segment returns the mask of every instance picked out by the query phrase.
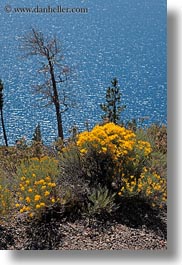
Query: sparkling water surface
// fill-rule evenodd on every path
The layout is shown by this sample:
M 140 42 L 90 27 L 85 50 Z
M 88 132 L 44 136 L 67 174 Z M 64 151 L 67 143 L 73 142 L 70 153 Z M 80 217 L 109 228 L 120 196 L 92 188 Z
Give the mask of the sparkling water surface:
M 102 112 L 99 105 L 104 102 L 106 90 L 113 77 L 117 77 L 123 94 L 122 103 L 128 105 L 121 117 L 125 121 L 135 118 L 147 117 L 145 126 L 155 122 L 167 124 L 167 99 L 166 66 L 166 0 L 118 0 L 114 1 L 108 0 L 91 0 L 53 1 L 43 0 L 36 1 L 24 0 L 11 1 L 11 7 L 37 7 L 45 7 L 49 5 L 53 7 L 60 5 L 64 7 L 88 7 L 88 14 L 38 13 L 23 13 L 5 12 L 4 8 L 7 4 L 7 1 L 2 0 L 0 4 L 0 47 L 1 51 L 0 60 L 0 77 L 4 83 L 4 116 L 9 144 L 14 144 L 16 140 L 23 136 L 31 140 L 36 124 L 40 123 L 44 142 L 49 144 L 57 137 L 56 119 L 53 105 L 45 108 L 46 101 L 40 101 L 40 96 L 33 93 L 33 86 L 40 82 L 40 77 L 37 72 L 39 64 L 35 57 L 24 58 L 22 50 L 20 49 L 22 36 L 28 32 L 33 27 L 50 36 L 56 34 L 61 41 L 64 57 L 64 62 L 71 70 L 70 80 L 61 89 L 65 90 L 72 106 L 63 116 L 64 134 L 68 136 L 68 131 L 73 124 L 77 125 L 80 131 L 85 130 L 85 122 L 89 123 L 90 129 L 101 120 Z M 0 144 L 3 144 L 3 133 L 0 125 Z

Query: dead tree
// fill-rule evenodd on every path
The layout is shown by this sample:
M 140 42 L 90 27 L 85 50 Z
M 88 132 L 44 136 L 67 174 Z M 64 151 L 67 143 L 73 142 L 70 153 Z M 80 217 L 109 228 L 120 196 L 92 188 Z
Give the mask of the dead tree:
M 56 37 L 48 38 L 43 35 L 43 33 L 38 31 L 33 28 L 30 33 L 24 36 L 22 40 L 22 47 L 25 51 L 27 56 L 36 56 L 42 59 L 41 66 L 38 70 L 38 74 L 39 73 L 44 75 L 44 83 L 39 84 L 35 87 L 35 91 L 41 94 L 48 100 L 48 104 L 54 104 L 55 108 L 57 123 L 58 132 L 58 136 L 63 140 L 64 136 L 63 132 L 62 115 L 68 108 L 68 104 L 66 102 L 66 95 L 64 89 L 61 94 L 59 90 L 61 84 L 62 84 L 68 79 L 69 69 L 62 64 L 63 59 L 61 46 L 59 41 Z

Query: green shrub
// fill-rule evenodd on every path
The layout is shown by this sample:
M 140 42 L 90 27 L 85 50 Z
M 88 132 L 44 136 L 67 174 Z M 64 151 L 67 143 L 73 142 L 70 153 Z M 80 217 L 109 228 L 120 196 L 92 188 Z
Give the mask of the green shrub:
M 154 143 L 154 150 L 162 153 L 165 154 L 167 153 L 167 127 L 164 125 L 161 126 L 156 124 L 154 124 L 148 128 L 147 131 L 147 135 L 153 139 Z
M 74 212 L 79 211 L 82 209 L 84 204 L 85 205 L 87 199 L 87 195 L 89 191 L 89 184 L 85 177 L 84 162 L 77 147 L 74 143 L 70 143 L 67 147 L 62 149 L 62 151 L 59 155 L 59 160 L 61 185 L 62 203 L 65 207 L 65 211 L 70 212 L 74 210 Z
M 88 203 L 87 210 L 87 214 L 90 216 L 96 215 L 101 215 L 110 214 L 117 209 L 115 202 L 116 193 L 110 193 L 107 187 L 103 187 L 99 186 L 99 187 L 93 189 L 91 193 L 88 197 L 89 202 Z

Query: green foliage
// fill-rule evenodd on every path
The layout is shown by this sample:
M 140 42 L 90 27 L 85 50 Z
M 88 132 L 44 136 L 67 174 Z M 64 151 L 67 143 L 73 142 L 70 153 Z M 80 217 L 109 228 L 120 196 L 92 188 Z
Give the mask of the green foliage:
M 118 123 L 120 119 L 120 115 L 122 111 L 127 107 L 124 105 L 121 106 L 121 93 L 118 85 L 118 81 L 117 78 L 115 78 L 111 81 L 112 87 L 108 87 L 107 91 L 106 92 L 106 103 L 100 105 L 101 109 L 105 112 L 105 115 L 102 116 L 103 120 L 107 120 L 108 122 L 112 122 L 116 124 Z
M 71 144 L 66 147 L 62 149 L 62 151 L 59 155 L 59 159 L 60 169 L 62 177 L 62 179 L 65 178 L 71 184 L 73 184 L 73 182 L 79 180 L 79 179 L 82 181 L 81 179 L 83 174 L 82 169 L 82 162 L 80 154 L 78 149 L 75 144 Z
M 93 211 L 93 214 L 97 214 L 106 212 L 109 213 L 114 206 L 114 197 L 105 186 L 106 184 L 106 177 L 104 174 L 108 175 L 107 171 L 108 169 L 108 163 L 110 163 L 111 159 L 106 160 L 106 157 L 101 154 L 99 156 L 91 146 L 86 156 L 81 155 L 79 148 L 73 143 L 62 149 L 62 152 L 59 157 L 60 171 L 61 178 L 62 196 L 64 202 L 65 208 L 67 212 L 74 212 L 74 215 L 80 211 L 84 213 L 85 209 L 90 216 Z M 98 201 L 98 205 L 94 200 L 94 195 Z M 94 205 L 92 208 L 92 203 Z
M 104 152 L 100 152 L 99 147 L 93 147 L 91 143 L 90 145 L 89 142 L 87 146 L 87 151 L 83 156 L 83 153 L 81 157 L 82 161 L 82 169 L 84 173 L 84 177 L 87 182 L 89 183 L 89 187 L 93 188 L 94 187 L 98 187 L 98 185 L 105 186 L 109 187 L 108 188 L 108 189 L 112 189 L 113 175 L 113 170 L 115 166 L 115 163 L 112 158 L 111 152 L 109 151 L 105 153 Z
M 148 141 L 151 145 L 153 151 L 151 152 L 150 157 L 147 162 L 148 166 L 152 169 L 153 172 L 158 172 L 159 176 L 167 177 L 167 129 L 165 125 L 159 126 L 155 124 L 152 124 L 151 126 L 145 129 L 141 128 L 138 128 L 136 132 L 136 136 L 138 140 L 142 140 Z
M 78 128 L 75 123 L 70 129 L 69 132 L 70 134 L 69 141 L 75 142 L 78 134 Z
M 27 141 L 25 137 L 21 137 L 20 139 L 16 140 L 16 146 L 18 149 L 25 150 L 28 146 Z
M 87 209 L 88 215 L 99 215 L 110 214 L 115 210 L 117 209 L 115 202 L 116 193 L 110 193 L 107 187 L 103 187 L 99 186 L 98 187 L 93 189 L 91 193 L 88 197 L 89 202 L 88 203 Z
M 35 129 L 35 131 L 33 135 L 33 139 L 32 137 L 33 142 L 43 143 L 42 142 L 41 130 L 40 125 L 39 122 Z
M 84 164 L 79 151 L 76 145 L 73 143 L 62 149 L 62 151 L 59 155 L 60 176 L 61 184 L 62 195 L 64 203 L 66 207 L 72 209 L 77 206 L 85 203 L 86 195 L 87 194 L 89 189 L 88 186 L 89 184 L 85 177 Z
M 147 130 L 147 135 L 153 140 L 154 144 L 153 148 L 155 151 L 159 151 L 161 153 L 166 154 L 167 152 L 167 127 L 164 125 L 161 126 L 156 124 L 152 124 Z

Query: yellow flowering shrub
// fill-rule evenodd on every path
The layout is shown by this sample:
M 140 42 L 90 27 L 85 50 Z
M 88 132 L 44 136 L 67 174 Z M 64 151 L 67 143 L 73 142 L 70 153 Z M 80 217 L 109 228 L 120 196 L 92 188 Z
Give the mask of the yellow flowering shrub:
M 118 191 L 118 196 L 141 196 L 145 198 L 154 205 L 157 204 L 161 206 L 166 203 L 167 196 L 166 191 L 167 187 L 166 180 L 158 175 L 149 168 L 148 164 L 152 150 L 150 143 L 137 138 L 136 134 L 130 130 L 113 123 L 108 123 L 101 126 L 98 125 L 94 127 L 92 131 L 86 131 L 79 134 L 77 140 L 77 145 L 82 156 L 88 156 L 90 149 L 94 149 L 97 155 L 96 160 L 102 159 L 102 164 L 106 164 L 105 168 L 104 177 L 109 171 L 110 177 L 110 182 L 114 183 Z M 112 164 L 108 161 L 112 159 Z M 96 163 L 97 167 L 98 163 Z
M 5 217 L 12 209 L 13 203 L 13 197 L 11 189 L 10 191 L 10 186 L 6 180 L 2 177 L 0 177 L 0 219 Z
M 123 174 L 126 176 L 135 174 L 139 176 L 141 172 L 141 168 L 144 162 L 148 157 L 152 150 L 149 142 L 138 140 L 136 136 L 132 131 L 120 126 L 113 123 L 108 123 L 100 127 L 99 125 L 94 127 L 92 131 L 80 133 L 78 137 L 77 144 L 81 154 L 84 155 L 88 154 L 90 148 L 95 149 L 98 155 L 104 159 L 104 154 L 106 158 L 109 154 L 112 161 L 112 176 L 113 181 L 120 180 Z
M 167 182 L 166 178 L 162 177 L 156 173 L 150 173 L 144 166 L 143 171 L 138 179 L 134 176 L 127 177 L 127 178 L 123 177 L 122 180 L 122 186 L 118 193 L 119 196 L 129 197 L 138 195 L 143 198 L 150 203 L 153 207 L 158 206 L 161 208 L 166 205 L 167 201 Z
M 18 170 L 18 174 L 17 189 L 18 189 L 17 196 L 16 208 L 18 209 L 20 213 L 27 213 L 31 217 L 40 215 L 42 211 L 45 207 L 49 207 L 58 201 L 56 190 L 57 185 L 56 182 L 56 178 L 59 172 L 58 169 L 58 161 L 50 157 L 46 156 L 39 159 L 37 158 L 32 158 L 25 162 L 21 164 Z

